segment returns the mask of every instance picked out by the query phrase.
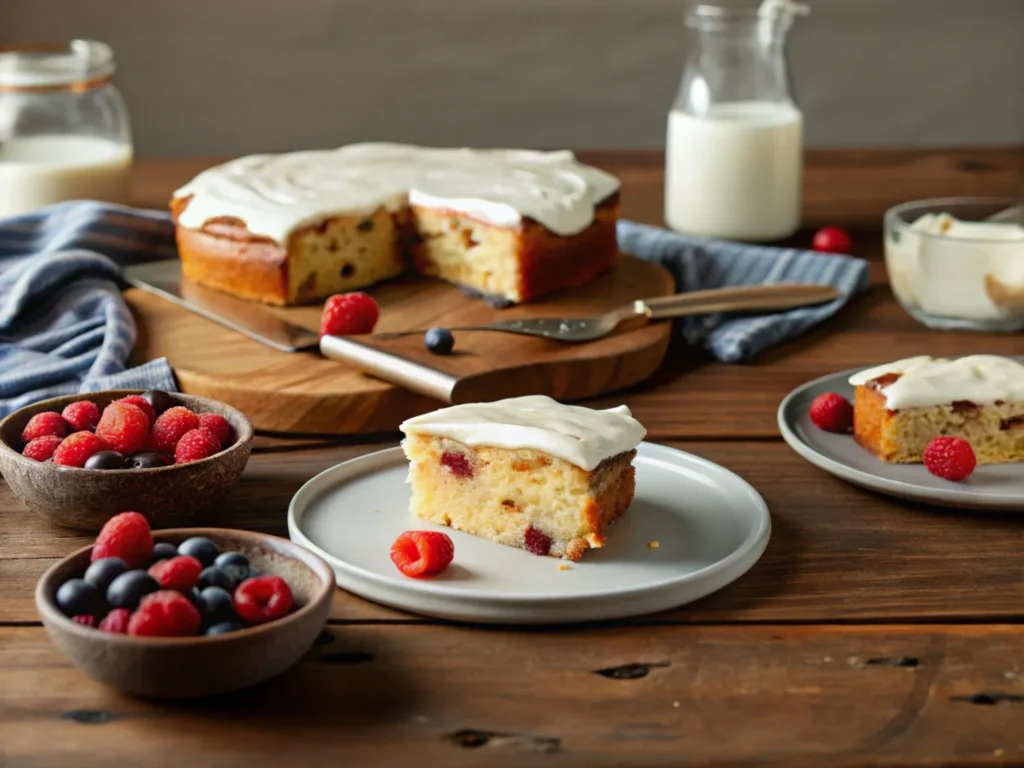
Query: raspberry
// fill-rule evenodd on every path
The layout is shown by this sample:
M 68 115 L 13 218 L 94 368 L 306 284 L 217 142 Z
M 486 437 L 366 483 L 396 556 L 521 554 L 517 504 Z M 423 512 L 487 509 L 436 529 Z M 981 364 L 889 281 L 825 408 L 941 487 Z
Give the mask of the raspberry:
M 83 431 L 71 434 L 63 440 L 53 453 L 53 461 L 57 464 L 74 467 L 83 467 L 86 462 L 93 454 L 110 449 L 106 441 L 91 432 Z
M 146 442 L 150 426 L 148 416 L 138 407 L 130 404 L 114 401 L 106 407 L 96 428 L 96 435 L 102 438 L 115 450 L 126 455 L 140 450 Z
M 208 429 L 198 428 L 185 433 L 179 440 L 175 448 L 175 463 L 180 464 L 201 460 L 216 453 L 220 450 L 220 442 Z
M 186 433 L 199 427 L 199 417 L 193 412 L 182 406 L 177 406 L 171 408 L 159 415 L 153 425 L 151 437 L 153 450 L 158 453 L 173 454 L 178 441 Z
M 391 546 L 390 557 L 398 569 L 405 575 L 416 578 L 439 574 L 449 566 L 454 556 L 454 545 L 450 537 L 445 533 L 432 531 L 406 531 L 399 536 Z
M 962 481 L 971 475 L 975 468 L 977 463 L 974 452 L 969 442 L 959 437 L 939 436 L 930 441 L 923 453 L 923 463 L 931 474 L 950 481 Z
M 462 478 L 471 478 L 474 474 L 473 468 L 471 463 L 469 457 L 464 454 L 450 451 L 443 452 L 440 460 L 442 465 L 452 472 L 456 476 Z
M 131 615 L 131 611 L 126 608 L 117 608 L 110 611 L 99 624 L 98 628 L 102 631 L 119 634 L 126 634 Z
M 379 318 L 379 308 L 374 299 L 362 292 L 334 295 L 326 300 L 321 317 L 321 336 L 326 335 L 344 336 L 349 335 L 368 334 L 372 332 Z
M 261 576 L 243 581 L 234 592 L 235 609 L 240 617 L 250 624 L 259 624 L 269 622 L 285 616 L 291 611 L 293 600 L 291 589 L 284 580 L 276 576 Z
M 71 617 L 72 621 L 90 627 L 96 627 L 98 623 L 98 618 L 94 615 L 81 614 Z
M 153 549 L 153 540 L 149 525 L 144 516 L 137 512 L 130 511 L 119 514 L 108 520 L 98 535 L 92 548 L 90 561 L 94 562 L 107 557 L 117 557 L 123 560 L 132 568 L 142 568 L 150 559 Z
M 188 599 L 178 592 L 170 590 L 163 590 L 149 594 L 143 598 L 138 608 L 129 620 L 127 634 L 138 636 L 183 637 L 197 634 L 201 626 L 201 619 L 199 611 Z
M 224 417 L 218 414 L 210 413 L 199 414 L 199 426 L 210 431 L 217 439 L 222 447 L 228 442 L 231 430 L 230 425 Z
M 74 402 L 65 407 L 61 415 L 74 431 L 84 431 L 93 430 L 99 422 L 100 416 L 100 411 L 96 403 L 82 400 Z
M 64 438 L 52 435 L 48 435 L 33 439 L 23 447 L 22 454 L 27 457 L 42 462 L 52 457 L 57 447 L 63 442 Z
M 25 443 L 42 436 L 54 436 L 63 437 L 68 434 L 68 425 L 58 412 L 42 412 L 31 417 L 20 436 Z
M 530 525 L 526 530 L 524 536 L 524 548 L 533 554 L 540 556 L 545 556 L 549 554 L 552 542 L 550 537 Z
M 149 568 L 148 572 L 159 584 L 161 588 L 175 590 L 183 593 L 188 592 L 195 586 L 203 569 L 202 565 L 196 558 L 183 555 L 160 561 Z
M 852 241 L 849 234 L 845 231 L 837 227 L 828 226 L 818 230 L 813 237 L 812 244 L 813 250 L 821 252 L 848 254 L 852 252 Z
M 813 400 L 809 410 L 809 415 L 812 422 L 821 429 L 829 432 L 842 433 L 849 432 L 853 424 L 853 408 L 849 401 L 841 395 L 832 392 L 820 395 Z
M 156 420 L 157 414 L 151 403 L 146 399 L 140 395 L 130 395 L 113 402 L 124 403 L 134 405 L 143 411 L 151 424 Z

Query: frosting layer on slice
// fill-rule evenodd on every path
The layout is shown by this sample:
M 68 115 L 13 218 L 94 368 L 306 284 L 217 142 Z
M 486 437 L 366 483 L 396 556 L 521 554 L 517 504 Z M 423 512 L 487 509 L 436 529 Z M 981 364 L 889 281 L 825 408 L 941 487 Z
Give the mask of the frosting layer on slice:
M 214 218 L 230 217 L 242 220 L 250 232 L 284 244 L 292 231 L 336 215 L 366 215 L 383 206 L 391 211 L 409 204 L 450 209 L 502 227 L 518 227 L 527 216 L 560 236 L 576 235 L 592 224 L 595 206 L 618 190 L 618 179 L 600 170 L 577 162 L 571 151 L 440 149 L 388 143 L 362 143 L 329 150 L 246 156 L 207 170 L 174 193 L 175 198 L 192 197 L 179 219 L 181 226 L 198 229 Z
M 626 405 L 603 411 L 562 404 L 547 396 L 525 396 L 488 403 L 465 404 L 442 409 L 407 420 L 399 427 L 404 433 L 448 438 L 472 447 L 484 446 L 511 449 L 534 449 L 562 459 L 588 471 L 594 470 L 603 460 L 635 448 L 645 438 L 646 430 L 631 414 Z
M 861 371 L 850 377 L 849 383 L 855 386 L 863 385 L 889 374 L 899 374 L 898 380 L 879 388 L 886 399 L 886 407 L 891 410 L 918 407 L 931 407 L 963 400 L 978 405 L 990 405 L 998 401 L 1024 401 L 1024 366 L 1009 358 L 991 355 L 973 355 L 954 359 L 937 359 L 925 356 L 914 357 Z

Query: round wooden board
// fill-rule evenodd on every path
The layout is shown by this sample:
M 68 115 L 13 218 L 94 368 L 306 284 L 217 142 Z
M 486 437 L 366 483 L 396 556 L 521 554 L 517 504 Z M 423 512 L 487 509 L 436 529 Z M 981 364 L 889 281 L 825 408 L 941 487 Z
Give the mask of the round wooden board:
M 139 362 L 167 356 L 183 392 L 221 400 L 245 412 L 258 430 L 310 434 L 362 434 L 393 431 L 404 419 L 440 407 L 439 403 L 356 371 L 313 352 L 285 354 L 203 318 L 157 296 L 133 288 L 124 294 L 139 324 L 139 337 L 133 356 Z M 568 402 L 627 387 L 648 378 L 659 367 L 669 344 L 671 323 L 658 322 L 619 332 L 596 342 L 572 345 L 536 338 L 489 332 L 456 333 L 456 353 L 449 357 L 430 356 L 432 364 L 461 377 L 501 372 L 501 396 L 544 393 Z M 560 293 L 547 300 L 499 311 L 447 284 L 419 277 L 409 277 L 367 289 L 382 306 L 377 332 L 485 323 L 519 317 L 579 317 L 606 311 L 638 299 L 672 294 L 674 287 L 671 275 L 659 266 L 624 256 L 615 269 L 579 289 Z M 318 329 L 320 306 L 272 310 L 305 327 Z M 396 344 L 397 354 L 423 355 L 421 337 L 409 337 Z

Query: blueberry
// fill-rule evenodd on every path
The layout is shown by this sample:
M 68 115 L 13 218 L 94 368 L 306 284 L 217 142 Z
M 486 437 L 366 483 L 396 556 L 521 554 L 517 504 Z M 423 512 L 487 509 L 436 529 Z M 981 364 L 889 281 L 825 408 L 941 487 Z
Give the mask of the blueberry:
M 116 451 L 109 450 L 95 453 L 86 460 L 84 467 L 85 469 L 100 470 L 108 470 L 125 469 L 125 460 L 124 456 Z
M 178 554 L 190 556 L 196 558 L 205 568 L 211 566 L 220 553 L 215 544 L 210 540 L 204 537 L 192 537 L 181 543 L 178 547 Z
M 134 611 L 143 597 L 160 589 L 158 582 L 144 570 L 133 570 L 126 572 L 115 578 L 108 588 L 106 595 L 108 603 L 115 608 L 126 608 Z
M 147 469 L 167 466 L 171 463 L 169 459 L 158 453 L 150 452 L 144 452 L 129 457 L 127 464 L 129 469 Z
M 211 586 L 201 590 L 199 607 L 205 626 L 212 626 L 219 623 L 238 620 L 231 594 L 221 587 Z
M 150 565 L 165 559 L 170 559 L 178 555 L 178 551 L 176 546 L 167 542 L 160 542 L 154 544 L 152 555 L 150 561 Z
M 58 605 L 67 616 L 84 615 L 101 615 L 106 612 L 102 593 L 94 586 L 81 577 L 64 582 L 57 590 L 55 598 Z
M 214 565 L 230 574 L 234 579 L 237 584 L 249 577 L 251 567 L 247 558 L 239 552 L 224 552 L 215 559 Z
M 220 635 L 244 629 L 243 625 L 234 621 L 223 621 L 212 625 L 207 628 L 204 634 L 208 636 Z
M 428 330 L 424 337 L 424 342 L 427 349 L 434 354 L 447 355 L 452 352 L 454 345 L 454 338 L 451 332 L 445 328 L 435 327 Z
M 150 403 L 156 413 L 161 414 L 168 409 L 177 405 L 176 401 L 167 392 L 156 390 L 150 390 L 143 393 L 141 397 Z
M 105 595 L 112 581 L 119 576 L 129 570 L 128 564 L 122 559 L 115 557 L 108 557 L 93 562 L 84 573 L 84 580 L 98 590 L 101 595 Z
M 224 569 L 219 568 L 215 566 L 211 566 L 204 569 L 200 575 L 197 584 L 200 589 L 204 589 L 207 587 L 219 587 L 229 592 L 233 592 L 238 583 L 233 574 Z

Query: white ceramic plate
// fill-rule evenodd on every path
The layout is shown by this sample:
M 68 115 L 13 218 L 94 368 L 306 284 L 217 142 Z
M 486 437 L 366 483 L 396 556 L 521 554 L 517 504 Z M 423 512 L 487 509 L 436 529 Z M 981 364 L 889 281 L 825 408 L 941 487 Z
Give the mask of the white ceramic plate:
M 886 463 L 858 445 L 852 436 L 826 432 L 816 427 L 808 417 L 808 409 L 814 398 L 825 392 L 835 392 L 852 400 L 853 389 L 847 380 L 858 368 L 814 380 L 794 390 L 781 403 L 778 413 L 778 424 L 784 439 L 795 451 L 814 465 L 853 484 L 896 497 L 947 507 L 977 509 L 1024 511 L 1024 463 L 981 465 L 964 482 L 953 483 L 932 475 L 920 464 L 899 465 Z
M 603 549 L 588 551 L 580 562 L 561 570 L 562 560 L 535 555 L 416 519 L 408 511 L 410 491 L 406 483 L 407 463 L 400 448 L 389 449 L 340 464 L 313 478 L 300 489 L 290 504 L 288 520 L 291 539 L 317 553 L 333 566 L 340 587 L 368 599 L 408 611 L 448 619 L 473 622 L 538 624 L 612 619 L 664 610 L 702 598 L 740 577 L 761 557 L 770 535 L 770 518 L 764 501 L 748 483 L 722 467 L 672 448 L 642 443 L 636 460 L 637 492 L 631 508 L 613 528 Z M 418 580 L 403 576 L 389 559 L 390 545 L 399 534 L 408 529 L 433 529 L 447 531 L 455 543 L 455 562 L 435 579 Z

